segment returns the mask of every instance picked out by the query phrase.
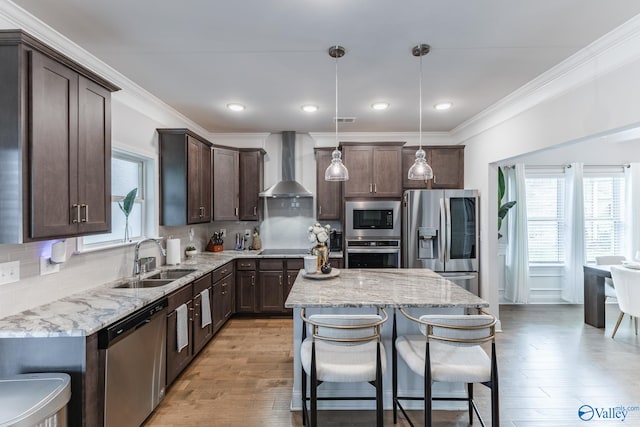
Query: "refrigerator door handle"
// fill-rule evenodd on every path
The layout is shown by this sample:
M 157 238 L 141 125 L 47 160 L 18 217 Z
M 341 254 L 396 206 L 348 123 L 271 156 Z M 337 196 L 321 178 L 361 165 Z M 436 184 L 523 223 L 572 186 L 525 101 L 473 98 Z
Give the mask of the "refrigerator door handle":
M 440 263 L 444 265 L 444 257 L 446 233 L 446 219 L 445 199 L 440 198 L 440 235 L 438 239 L 438 259 Z
M 445 219 L 446 225 L 445 234 L 446 238 L 445 247 L 446 248 L 445 253 L 445 263 L 450 262 L 451 238 L 451 219 L 450 204 L 451 198 L 444 198 L 445 213 L 446 215 Z

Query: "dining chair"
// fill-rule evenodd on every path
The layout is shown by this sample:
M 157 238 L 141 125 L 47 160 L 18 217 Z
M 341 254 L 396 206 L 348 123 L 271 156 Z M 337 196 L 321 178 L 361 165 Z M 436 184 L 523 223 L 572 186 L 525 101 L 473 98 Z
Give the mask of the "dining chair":
M 640 316 L 640 271 L 634 270 L 625 267 L 613 265 L 611 269 L 612 278 L 615 286 L 620 313 L 612 335 L 613 340 L 624 315 L 627 314 L 634 318 L 635 328 L 635 334 L 638 335 L 638 316 Z
M 317 426 L 317 416 L 318 400 L 376 400 L 376 426 L 383 426 L 383 399 L 382 378 L 386 368 L 386 357 L 381 338 L 381 329 L 388 316 L 386 311 L 380 307 L 377 314 L 314 314 L 306 317 L 305 309 L 300 310 L 303 322 L 302 341 L 300 352 L 302 368 L 302 391 L 303 425 Z M 375 396 L 318 397 L 318 387 L 325 382 L 349 383 L 360 382 L 368 382 L 375 387 Z M 307 397 L 307 375 L 309 379 L 310 397 Z M 310 402 L 310 412 L 307 407 L 307 402 Z
M 596 265 L 621 265 L 626 258 L 623 256 L 595 256 Z M 605 280 L 605 286 L 604 288 L 605 298 L 615 298 L 617 297 L 614 285 L 612 279 L 607 277 Z
M 423 315 L 417 318 L 401 308 L 399 310 L 404 316 L 418 325 L 421 335 L 411 335 L 397 336 L 396 313 L 394 312 L 392 365 L 393 421 L 397 424 L 397 409 L 399 408 L 411 426 L 415 426 L 400 402 L 404 400 L 424 400 L 424 426 L 432 427 L 432 415 L 433 401 L 464 401 L 468 402 L 469 424 L 473 423 L 474 411 L 483 427 L 485 425 L 473 398 L 473 383 L 481 383 L 491 389 L 491 418 L 492 426 L 499 426 L 498 376 L 495 343 L 495 330 L 496 318 L 488 313 L 476 315 Z M 424 379 L 424 393 L 422 397 L 398 395 L 398 357 L 404 361 L 411 371 Z M 435 382 L 462 383 L 467 384 L 467 397 L 445 396 L 433 397 L 431 385 Z M 489 355 L 481 345 L 491 342 Z

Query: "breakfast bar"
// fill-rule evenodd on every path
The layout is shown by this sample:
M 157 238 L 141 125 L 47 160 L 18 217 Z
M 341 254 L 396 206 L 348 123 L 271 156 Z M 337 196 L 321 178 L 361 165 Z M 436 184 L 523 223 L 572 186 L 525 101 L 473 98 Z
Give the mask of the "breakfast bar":
M 294 381 L 291 406 L 292 410 L 301 410 L 301 377 L 300 350 L 303 322 L 300 316 L 301 309 L 305 307 L 307 314 L 322 313 L 375 313 L 376 308 L 386 308 L 391 319 L 382 327 L 383 343 L 386 350 L 387 368 L 383 378 L 385 409 L 391 408 L 391 378 L 392 320 L 395 308 L 405 308 L 414 313 L 460 314 L 488 307 L 489 303 L 429 269 L 345 269 L 326 277 L 315 275 L 307 275 L 301 269 L 285 303 L 286 307 L 294 309 L 293 356 Z M 342 384 L 326 383 L 320 388 L 319 396 L 371 395 L 371 389 L 365 384 Z M 374 409 L 373 403 L 369 401 L 322 401 L 319 405 L 319 409 Z M 422 395 L 422 381 L 413 377 L 406 366 L 399 364 L 399 375 L 402 384 L 409 384 L 410 390 L 402 390 L 404 395 Z M 416 327 L 403 316 L 397 316 L 398 334 L 419 333 Z M 454 389 L 448 388 L 446 384 L 435 384 L 434 391 L 440 386 L 449 393 L 464 393 L 463 385 Z

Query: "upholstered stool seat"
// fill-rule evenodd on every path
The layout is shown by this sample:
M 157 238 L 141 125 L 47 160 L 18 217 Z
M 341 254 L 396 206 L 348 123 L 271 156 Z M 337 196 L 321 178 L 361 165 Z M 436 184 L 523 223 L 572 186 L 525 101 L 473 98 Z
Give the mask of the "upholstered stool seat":
M 381 427 L 383 423 L 382 379 L 386 367 L 386 359 L 384 347 L 381 341 L 381 327 L 388 317 L 385 310 L 380 309 L 381 314 L 317 314 L 306 317 L 304 308 L 300 313 L 304 322 L 300 355 L 302 367 L 302 389 L 303 425 L 309 423 L 311 427 L 317 427 L 317 400 L 332 400 L 328 397 L 318 398 L 316 389 L 324 382 L 350 383 L 359 382 L 367 382 L 375 387 L 375 396 L 339 396 L 339 400 L 376 400 L 376 426 Z M 310 398 L 307 398 L 307 375 L 310 383 Z M 310 412 L 307 408 L 308 400 L 310 404 Z

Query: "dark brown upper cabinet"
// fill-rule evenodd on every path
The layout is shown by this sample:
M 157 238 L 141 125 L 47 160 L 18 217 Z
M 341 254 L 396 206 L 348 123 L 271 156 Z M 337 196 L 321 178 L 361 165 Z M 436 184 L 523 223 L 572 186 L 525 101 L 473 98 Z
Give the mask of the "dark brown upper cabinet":
M 324 177 L 325 171 L 331 162 L 334 148 L 315 148 L 316 164 L 316 218 L 319 220 L 340 220 L 342 216 L 342 183 L 335 181 L 326 181 Z
M 241 149 L 239 153 L 239 193 L 240 197 L 239 208 L 239 219 L 245 221 L 255 221 L 259 220 L 261 212 L 261 199 L 258 194 L 263 190 L 264 174 L 264 169 L 263 162 L 265 151 L 261 149 Z
M 403 142 L 357 143 L 341 143 L 343 154 L 343 160 L 349 172 L 349 180 L 344 183 L 344 198 L 367 197 L 382 197 L 389 198 L 402 197 L 402 179 L 400 173 L 402 165 L 402 148 Z
M 214 180 L 213 219 L 217 221 L 224 220 L 239 220 L 239 195 L 240 191 L 239 178 L 239 153 L 236 149 L 222 148 L 216 146 L 214 150 Z
M 0 189 L 0 243 L 20 243 L 25 241 L 84 235 L 111 231 L 111 117 L 110 94 L 120 89 L 91 71 L 20 30 L 0 30 L 0 173 L 3 184 Z
M 433 179 L 426 181 L 409 180 L 407 177 L 408 171 L 415 159 L 415 153 L 418 147 L 404 147 L 402 150 L 402 169 L 403 189 L 460 189 L 464 188 L 464 145 L 456 145 L 454 146 L 427 146 L 422 148 L 426 153 L 426 158 L 427 162 L 432 168 L 434 176 Z
M 183 225 L 210 222 L 212 218 L 212 146 L 210 142 L 187 129 L 156 129 L 159 135 L 160 157 L 160 224 L 166 226 L 179 226 Z

